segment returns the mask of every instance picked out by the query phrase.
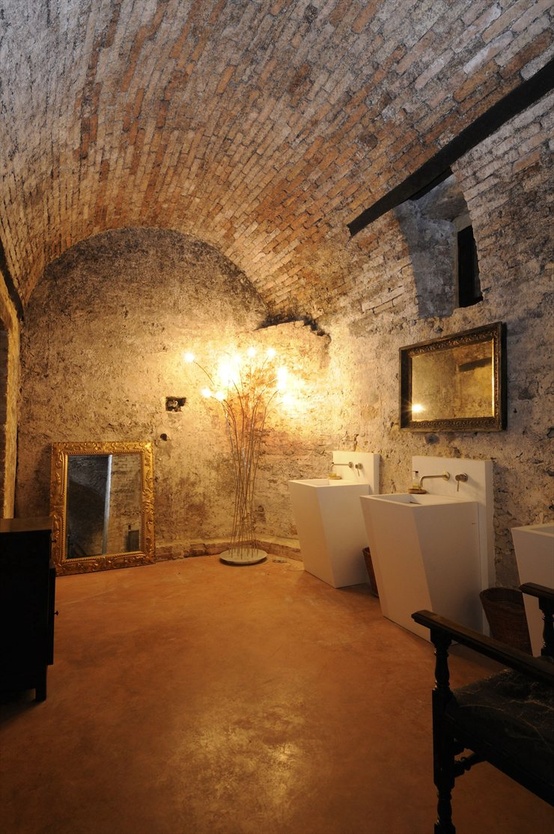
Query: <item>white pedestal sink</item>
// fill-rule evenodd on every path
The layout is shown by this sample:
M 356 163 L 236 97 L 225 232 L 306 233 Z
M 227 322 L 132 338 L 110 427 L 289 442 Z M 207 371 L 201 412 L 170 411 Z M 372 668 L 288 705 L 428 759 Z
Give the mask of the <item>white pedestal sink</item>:
M 511 529 L 519 575 L 520 583 L 531 582 L 554 588 L 554 522 L 549 523 L 517 527 Z M 533 655 L 539 656 L 543 643 L 542 633 L 543 629 L 543 618 L 536 598 L 524 595 L 524 601 Z
M 379 455 L 371 453 L 333 452 L 333 464 L 337 471 L 344 473 L 345 479 L 337 480 L 326 478 L 302 479 L 289 481 L 290 496 L 305 570 L 336 588 L 368 582 L 368 575 L 362 550 L 367 546 L 367 538 L 359 498 L 378 489 L 379 477 Z
M 367 544 L 365 529 L 359 504 L 360 496 L 369 493 L 368 485 L 321 479 L 289 481 L 291 499 L 305 570 L 336 588 L 367 582 L 368 578 L 362 551 Z
M 418 609 L 429 609 L 476 630 L 482 631 L 482 615 L 479 593 L 481 589 L 481 565 L 479 545 L 478 502 L 433 494 L 414 495 L 407 493 L 363 496 L 361 502 L 376 581 L 383 615 L 407 629 L 428 640 L 429 632 L 415 623 L 410 615 Z

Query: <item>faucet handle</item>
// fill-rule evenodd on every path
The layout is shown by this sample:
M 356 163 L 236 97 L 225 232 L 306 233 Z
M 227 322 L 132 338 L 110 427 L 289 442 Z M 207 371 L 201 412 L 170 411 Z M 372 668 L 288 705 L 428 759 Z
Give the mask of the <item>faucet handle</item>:
M 455 475 L 455 479 L 457 482 L 457 487 L 456 491 L 459 492 L 460 482 L 464 482 L 464 483 L 468 481 L 468 477 L 467 473 L 460 473 Z

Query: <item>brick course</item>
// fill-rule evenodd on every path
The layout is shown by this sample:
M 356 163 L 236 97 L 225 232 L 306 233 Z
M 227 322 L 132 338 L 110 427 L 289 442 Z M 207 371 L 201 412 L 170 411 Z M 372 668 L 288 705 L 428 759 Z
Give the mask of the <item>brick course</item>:
M 552 49 L 552 8 L 550 2 L 442 2 L 335 0 L 311 5 L 301 1 L 267 4 L 165 0 L 161 2 L 93 4 L 68 17 L 57 0 L 24 16 L 16 0 L 5 3 L 3 51 L 3 148 L 7 160 L 0 216 L 0 230 L 11 274 L 25 304 L 48 262 L 78 241 L 109 228 L 159 224 L 206 239 L 237 262 L 277 314 L 321 310 L 321 293 L 304 280 L 320 245 L 338 247 L 346 270 L 356 269 L 360 246 L 336 234 L 358 212 L 417 167 L 460 130 L 519 83 L 530 61 L 538 69 Z M 285 256 L 293 250 L 297 280 L 277 296 Z M 322 289 L 331 287 L 332 260 L 319 266 Z M 329 312 L 341 301 L 325 291 Z M 372 135 L 373 150 L 365 150 L 363 138 Z M 315 204 L 318 222 L 305 222 Z M 261 273 L 257 253 L 267 253 Z M 283 234 L 270 238 L 276 226 Z

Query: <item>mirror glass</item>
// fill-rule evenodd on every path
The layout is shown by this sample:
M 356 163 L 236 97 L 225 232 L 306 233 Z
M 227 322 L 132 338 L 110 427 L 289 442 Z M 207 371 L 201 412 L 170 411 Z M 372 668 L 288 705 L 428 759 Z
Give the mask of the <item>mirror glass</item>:
M 112 442 L 108 443 L 55 443 L 52 450 L 51 509 L 53 521 L 53 543 L 54 559 L 60 573 L 80 572 L 147 563 L 153 560 L 153 498 L 152 449 L 149 443 Z
M 499 430 L 505 427 L 505 382 L 503 338 L 503 327 L 501 322 L 451 336 L 401 348 L 400 353 L 401 393 L 401 427 L 413 430 Z

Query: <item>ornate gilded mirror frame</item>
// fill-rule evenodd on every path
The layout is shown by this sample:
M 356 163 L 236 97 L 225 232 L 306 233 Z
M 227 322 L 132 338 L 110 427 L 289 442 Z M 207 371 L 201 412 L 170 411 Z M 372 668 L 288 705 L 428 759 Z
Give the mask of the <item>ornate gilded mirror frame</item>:
M 51 465 L 51 482 L 50 499 L 52 523 L 52 555 L 58 574 L 81 573 L 151 563 L 154 559 L 154 504 L 153 451 L 151 442 L 112 441 L 108 442 L 60 442 L 52 444 Z M 73 457 L 91 461 L 94 456 L 102 456 L 111 462 L 115 456 L 138 456 L 138 471 L 140 475 L 136 513 L 138 521 L 136 531 L 129 530 L 127 547 L 116 552 L 104 552 L 88 555 L 68 556 L 68 504 L 70 463 Z M 122 463 L 131 463 L 128 459 Z
M 445 337 L 400 348 L 400 428 L 415 431 L 499 431 L 506 427 L 506 365 L 505 326 L 500 321 Z

